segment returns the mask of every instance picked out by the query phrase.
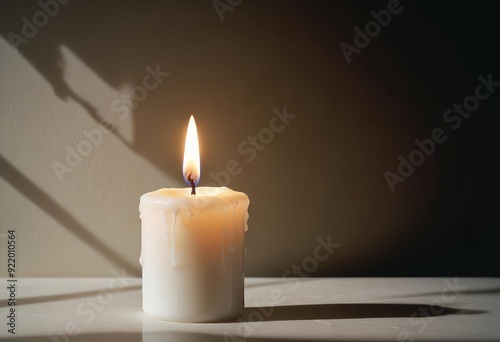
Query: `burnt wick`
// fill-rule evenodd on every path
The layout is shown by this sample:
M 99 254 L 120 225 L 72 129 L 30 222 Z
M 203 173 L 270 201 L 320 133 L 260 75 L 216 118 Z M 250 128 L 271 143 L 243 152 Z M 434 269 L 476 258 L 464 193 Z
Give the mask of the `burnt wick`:
M 195 186 L 194 181 L 191 177 L 191 173 L 190 172 L 187 176 L 187 178 L 191 185 L 192 191 L 191 190 L 191 195 L 196 195 L 196 190 Z

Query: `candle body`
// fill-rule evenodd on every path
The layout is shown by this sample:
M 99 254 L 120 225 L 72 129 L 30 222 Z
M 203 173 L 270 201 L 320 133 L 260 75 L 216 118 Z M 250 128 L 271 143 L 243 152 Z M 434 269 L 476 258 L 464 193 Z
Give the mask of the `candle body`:
M 244 305 L 244 236 L 247 226 L 249 198 L 244 194 L 224 187 L 219 188 L 199 187 L 195 196 L 191 195 L 191 188 L 177 189 L 163 189 L 142 195 L 139 208 L 142 225 L 141 256 L 140 260 L 143 272 L 143 309 L 146 315 L 157 319 L 182 322 L 211 322 L 229 320 L 238 316 Z

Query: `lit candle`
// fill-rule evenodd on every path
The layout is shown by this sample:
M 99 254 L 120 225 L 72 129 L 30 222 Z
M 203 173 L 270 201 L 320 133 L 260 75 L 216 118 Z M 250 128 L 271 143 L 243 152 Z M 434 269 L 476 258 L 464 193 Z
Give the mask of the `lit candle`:
M 194 119 L 191 115 L 187 132 L 183 168 L 184 179 L 191 185 L 187 188 L 166 188 L 145 194 L 141 197 L 139 209 L 142 222 L 142 241 L 140 262 L 142 266 L 143 296 L 143 309 L 146 315 L 157 319 L 182 322 L 211 322 L 229 320 L 238 316 L 244 305 L 244 236 L 247 226 L 249 200 L 246 194 L 223 187 L 195 187 L 200 178 L 200 162 L 197 133 Z

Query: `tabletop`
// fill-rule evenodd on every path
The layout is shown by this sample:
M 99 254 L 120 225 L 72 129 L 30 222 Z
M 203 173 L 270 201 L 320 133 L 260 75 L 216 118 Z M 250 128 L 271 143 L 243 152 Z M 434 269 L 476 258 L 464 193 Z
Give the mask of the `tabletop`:
M 15 341 L 183 341 L 267 341 L 271 342 L 290 341 L 500 341 L 500 278 L 246 278 L 245 283 L 245 308 L 240 317 L 230 322 L 197 324 L 164 322 L 148 318 L 143 314 L 141 306 L 141 279 L 122 277 L 118 271 L 113 278 L 29 278 L 11 279 L 1 278 L 0 314 L 4 322 L 0 328 L 0 338 Z

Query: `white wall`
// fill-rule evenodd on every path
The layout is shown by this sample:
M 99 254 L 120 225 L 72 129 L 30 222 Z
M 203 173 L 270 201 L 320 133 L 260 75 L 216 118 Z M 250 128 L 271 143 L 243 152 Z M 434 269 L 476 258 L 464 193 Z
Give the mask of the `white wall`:
M 1 225 L 4 230 L 13 228 L 17 231 L 18 267 L 20 274 L 39 276 L 107 275 L 112 267 L 125 266 L 131 274 L 140 274 L 138 263 L 140 232 L 140 225 L 137 208 L 139 195 L 163 184 L 174 184 L 179 183 L 136 154 L 110 133 L 94 133 L 95 139 L 91 150 L 71 172 L 62 172 L 60 181 L 52 163 L 66 164 L 67 146 L 76 150 L 83 139 L 88 141 L 83 132 L 99 129 L 100 125 L 78 104 L 71 100 L 65 101 L 55 97 L 52 88 L 23 57 L 4 40 L 0 39 L 2 77 L 0 81 L 1 126 L 0 143 L 2 166 L 8 177 L 0 180 L 1 196 L 0 201 L 2 210 Z M 104 117 L 110 114 L 110 101 L 120 96 L 120 90 L 113 89 L 68 50 L 62 47 L 65 69 L 64 76 L 71 88 L 78 94 L 83 94 Z M 129 141 L 133 140 L 130 117 L 126 120 L 118 120 L 117 130 Z

